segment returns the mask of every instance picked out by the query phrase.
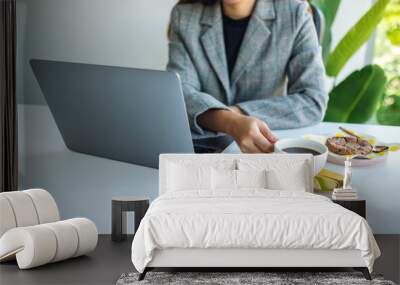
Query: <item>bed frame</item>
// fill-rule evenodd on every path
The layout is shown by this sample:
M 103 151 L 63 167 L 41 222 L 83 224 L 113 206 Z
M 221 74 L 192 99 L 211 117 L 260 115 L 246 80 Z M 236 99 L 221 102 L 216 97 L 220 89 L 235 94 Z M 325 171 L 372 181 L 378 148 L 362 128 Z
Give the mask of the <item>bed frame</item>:
M 295 269 L 314 269 L 318 268 L 321 272 L 323 269 L 346 268 L 353 268 L 354 270 L 361 271 L 367 280 L 372 279 L 359 250 L 295 249 L 216 249 L 171 248 L 173 249 L 156 250 L 152 260 L 145 269 L 139 276 L 139 281 L 144 279 L 147 272 L 156 269 L 160 269 L 183 268 L 184 270 L 203 271 L 217 271 L 222 268 L 226 271 L 269 271 L 274 268 L 279 269 L 284 268 L 286 272 Z

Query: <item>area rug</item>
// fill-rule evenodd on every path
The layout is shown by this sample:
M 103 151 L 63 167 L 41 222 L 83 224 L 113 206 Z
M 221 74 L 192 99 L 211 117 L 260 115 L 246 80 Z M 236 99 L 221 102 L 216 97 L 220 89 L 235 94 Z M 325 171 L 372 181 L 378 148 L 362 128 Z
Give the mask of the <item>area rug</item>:
M 382 276 L 378 275 L 373 275 L 373 281 L 366 280 L 360 272 L 322 272 L 318 273 L 302 272 L 280 272 L 276 273 L 270 272 L 225 272 L 172 272 L 148 272 L 144 280 L 138 282 L 138 273 L 123 273 L 115 285 L 139 285 L 154 284 L 161 285 L 168 284 L 172 285 L 199 284 L 228 285 L 245 285 L 249 284 L 284 285 L 312 284 L 321 285 L 357 285 L 361 284 L 376 285 L 396 285 L 392 281 L 384 280 Z

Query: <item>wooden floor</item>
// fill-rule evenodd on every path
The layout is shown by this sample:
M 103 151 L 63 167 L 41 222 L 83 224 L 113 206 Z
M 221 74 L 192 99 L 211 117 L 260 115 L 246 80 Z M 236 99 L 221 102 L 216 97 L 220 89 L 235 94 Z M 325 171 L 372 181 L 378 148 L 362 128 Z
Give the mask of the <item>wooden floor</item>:
M 23 284 L 115 284 L 121 274 L 125 272 L 135 271 L 130 259 L 130 254 L 131 238 L 124 242 L 118 243 L 112 242 L 109 235 L 100 235 L 99 242 L 96 250 L 88 256 L 79 257 L 77 258 L 28 270 L 19 270 L 15 262 L 9 262 L 0 265 L 0 285 Z M 398 284 L 400 280 L 400 235 L 377 235 L 376 238 L 382 252 L 382 256 L 375 262 L 375 272 L 384 274 L 385 278 L 393 281 Z

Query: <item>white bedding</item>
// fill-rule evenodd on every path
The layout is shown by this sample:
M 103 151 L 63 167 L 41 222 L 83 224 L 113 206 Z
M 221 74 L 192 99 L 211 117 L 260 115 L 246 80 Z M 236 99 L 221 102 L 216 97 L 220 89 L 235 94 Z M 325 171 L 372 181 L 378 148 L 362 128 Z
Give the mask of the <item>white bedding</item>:
M 132 244 L 132 260 L 136 269 L 141 273 L 152 258 L 155 249 L 176 248 L 237 248 L 310 249 L 359 249 L 368 269 L 372 271 L 374 260 L 381 254 L 367 222 L 360 216 L 334 203 L 325 197 L 309 193 L 296 191 L 279 191 L 255 189 L 242 190 L 233 192 L 223 191 L 209 195 L 205 192 L 193 191 L 172 192 L 164 194 L 154 201 L 146 214 L 139 227 Z

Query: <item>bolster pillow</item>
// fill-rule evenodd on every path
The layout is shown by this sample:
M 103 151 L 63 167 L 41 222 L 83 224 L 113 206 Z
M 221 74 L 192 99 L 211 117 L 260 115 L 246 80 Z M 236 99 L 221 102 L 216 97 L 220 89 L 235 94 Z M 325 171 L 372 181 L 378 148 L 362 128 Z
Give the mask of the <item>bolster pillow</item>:
M 10 229 L 0 239 L 0 261 L 12 259 L 16 257 L 18 265 L 20 269 L 26 269 L 82 255 L 94 250 L 97 244 L 98 234 L 97 229 L 94 223 L 88 219 L 84 218 L 76 218 L 72 219 L 50 223 Z
M 7 192 L 0 193 L 0 237 L 9 230 L 16 227 L 23 227 L 46 223 L 55 222 L 60 219 L 58 208 L 55 201 L 48 191 L 41 189 L 31 189 L 31 190 Z

